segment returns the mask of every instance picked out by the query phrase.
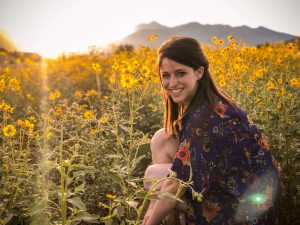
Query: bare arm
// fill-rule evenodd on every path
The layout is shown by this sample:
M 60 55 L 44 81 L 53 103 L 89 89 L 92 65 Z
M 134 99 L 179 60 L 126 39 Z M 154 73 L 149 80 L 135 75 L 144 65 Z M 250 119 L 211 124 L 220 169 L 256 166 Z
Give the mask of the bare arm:
M 165 133 L 165 128 L 161 129 L 155 133 L 151 140 L 151 148 L 152 160 L 153 164 L 161 164 L 172 163 L 175 156 L 175 154 L 179 144 L 177 139 L 171 138 L 167 138 L 166 134 Z

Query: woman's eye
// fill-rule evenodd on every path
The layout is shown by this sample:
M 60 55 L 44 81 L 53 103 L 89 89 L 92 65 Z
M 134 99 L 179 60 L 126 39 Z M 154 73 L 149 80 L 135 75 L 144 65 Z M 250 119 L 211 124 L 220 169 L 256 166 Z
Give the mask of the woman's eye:
M 162 78 L 166 79 L 170 77 L 170 75 L 168 74 L 162 74 Z
M 180 71 L 175 74 L 180 77 L 181 77 L 185 75 L 187 73 L 183 71 Z

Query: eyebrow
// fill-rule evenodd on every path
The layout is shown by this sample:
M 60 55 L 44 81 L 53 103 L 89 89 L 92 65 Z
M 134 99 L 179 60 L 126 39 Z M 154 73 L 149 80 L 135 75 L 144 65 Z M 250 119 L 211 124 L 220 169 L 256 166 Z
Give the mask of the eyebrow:
M 173 72 L 177 73 L 175 72 L 180 72 L 184 71 L 185 73 L 185 69 L 180 69 L 182 68 L 176 70 Z M 166 74 L 167 73 L 168 74 L 170 72 L 165 71 L 161 71 L 161 74 Z

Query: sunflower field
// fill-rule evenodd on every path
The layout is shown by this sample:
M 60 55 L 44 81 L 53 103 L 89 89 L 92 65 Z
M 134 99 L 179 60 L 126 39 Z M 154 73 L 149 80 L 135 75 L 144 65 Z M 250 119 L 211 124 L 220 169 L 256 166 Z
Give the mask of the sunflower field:
M 43 58 L 36 54 L 0 51 L 0 225 L 17 224 L 43 225 L 104 224 L 140 224 L 149 195 L 143 188 L 143 178 L 146 167 L 151 163 L 150 142 L 152 135 L 163 125 L 163 110 L 159 77 L 156 71 L 156 49 L 144 46 L 137 47 L 111 46 L 109 51 L 95 48 L 90 48 L 88 53 L 64 54 L 54 59 Z M 279 43 L 250 47 L 230 36 L 227 41 L 212 37 L 212 44 L 203 48 L 210 62 L 210 70 L 217 85 L 235 100 L 267 137 L 272 153 L 277 161 L 281 179 L 279 225 L 297 225 L 297 217 L 300 213 L 299 201 L 300 196 L 300 56 L 297 43 Z M 156 38 L 149 38 L 150 43 Z

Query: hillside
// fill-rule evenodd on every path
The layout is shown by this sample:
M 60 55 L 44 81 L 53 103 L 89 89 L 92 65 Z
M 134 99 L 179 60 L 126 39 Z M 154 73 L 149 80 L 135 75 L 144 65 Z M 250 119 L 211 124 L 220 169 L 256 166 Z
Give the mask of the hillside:
M 0 48 L 4 49 L 8 51 L 17 51 L 18 49 L 16 45 L 13 41 L 6 33 L 6 32 L 0 29 Z
M 284 33 L 274 31 L 264 27 L 252 28 L 245 26 L 234 27 L 227 25 L 222 25 L 218 24 L 214 25 L 210 25 L 206 24 L 204 25 L 197 22 L 193 22 L 173 27 L 168 27 L 160 24 L 156 22 L 152 22 L 148 24 L 141 24 L 137 26 L 135 32 L 120 40 L 117 44 L 130 44 L 136 46 L 140 44 L 149 45 L 149 41 L 146 39 L 152 34 L 158 34 L 158 39 L 151 44 L 155 47 L 161 44 L 165 40 L 170 37 L 176 35 L 185 36 L 189 36 L 199 40 L 201 43 L 205 43 L 207 44 L 211 43 L 211 38 L 215 36 L 226 40 L 229 35 L 231 35 L 237 40 L 242 39 L 246 44 L 250 46 L 259 45 L 266 43 L 270 43 L 282 40 L 285 41 L 290 40 L 296 38 L 296 36 Z

